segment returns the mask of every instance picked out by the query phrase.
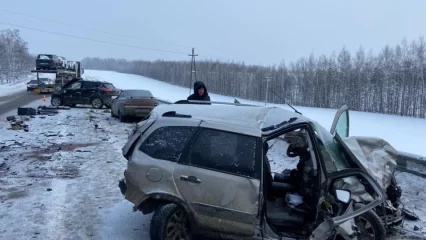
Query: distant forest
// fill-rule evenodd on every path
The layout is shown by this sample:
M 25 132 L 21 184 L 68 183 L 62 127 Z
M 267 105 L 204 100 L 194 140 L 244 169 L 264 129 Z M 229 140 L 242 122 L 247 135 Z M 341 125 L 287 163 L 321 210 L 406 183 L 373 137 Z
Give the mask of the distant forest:
M 5 29 L 7 30 L 0 30 L 0 84 L 11 83 L 22 80 L 22 77 L 29 75 L 31 68 L 35 61 L 34 56 L 30 55 L 27 44 L 20 36 L 19 30 Z
M 281 64 L 269 67 L 249 65 L 243 63 L 216 61 L 196 61 L 197 79 L 206 83 L 209 92 L 257 101 L 264 101 L 266 94 L 266 76 L 270 75 L 268 102 L 279 103 L 286 101 L 294 105 L 325 108 L 338 108 L 345 103 L 353 110 L 425 118 L 426 114 L 426 44 L 423 37 L 409 43 L 405 39 L 399 44 L 395 46 L 385 46 L 378 54 L 374 54 L 371 50 L 367 52 L 361 47 L 354 55 L 344 48 L 337 54 L 303 57 L 294 62 L 287 64 L 283 61 Z M 85 69 L 107 70 L 140 75 L 177 85 L 188 87 L 190 83 L 190 61 L 128 61 L 124 59 L 106 58 L 85 58 L 82 62 Z

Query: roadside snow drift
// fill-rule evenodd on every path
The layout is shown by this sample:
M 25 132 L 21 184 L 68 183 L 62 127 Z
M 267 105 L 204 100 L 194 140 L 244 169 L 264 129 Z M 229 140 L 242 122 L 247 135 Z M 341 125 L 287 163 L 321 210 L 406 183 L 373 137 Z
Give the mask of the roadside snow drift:
M 19 82 L 21 83 L 11 84 L 6 84 L 0 85 L 0 97 L 2 96 L 6 96 L 11 95 L 15 93 L 25 91 L 26 89 L 26 82 Z

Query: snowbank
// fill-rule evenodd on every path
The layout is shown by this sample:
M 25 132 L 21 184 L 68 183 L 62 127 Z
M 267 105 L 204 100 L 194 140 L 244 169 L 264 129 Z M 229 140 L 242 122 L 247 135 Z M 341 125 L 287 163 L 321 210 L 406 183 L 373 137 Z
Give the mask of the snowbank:
M 31 80 L 36 79 L 37 79 L 37 75 L 36 73 L 32 73 L 27 76 L 22 78 L 22 79 L 17 82 L 9 84 L 0 84 L 0 97 L 5 96 L 11 95 L 19 92 L 26 91 L 26 83 Z M 56 79 L 56 75 L 52 73 L 39 73 L 39 78 L 48 78 L 52 80 Z
M 352 111 L 350 113 L 350 135 L 355 136 L 373 136 L 383 138 L 391 144 L 398 150 L 426 156 L 426 120 L 422 119 L 371 113 Z M 151 79 L 137 75 L 119 73 L 108 71 L 85 70 L 84 76 L 93 77 L 113 83 L 116 87 L 124 89 L 146 89 L 151 91 L 153 95 L 160 99 L 170 101 L 174 101 L 186 99 L 189 94 L 189 89 L 160 81 Z M 325 109 L 305 107 L 296 107 L 302 114 L 317 121 L 326 128 L 330 128 L 332 122 L 337 109 Z M 235 98 L 211 93 L 210 94 L 212 101 L 222 101 L 233 102 Z M 264 105 L 264 103 L 238 99 L 240 102 L 258 105 Z M 269 104 L 268 105 L 282 107 L 291 110 L 287 105 Z
M 0 97 L 2 96 L 6 96 L 11 95 L 18 92 L 25 91 L 26 89 L 26 81 L 15 84 L 8 84 L 0 85 Z

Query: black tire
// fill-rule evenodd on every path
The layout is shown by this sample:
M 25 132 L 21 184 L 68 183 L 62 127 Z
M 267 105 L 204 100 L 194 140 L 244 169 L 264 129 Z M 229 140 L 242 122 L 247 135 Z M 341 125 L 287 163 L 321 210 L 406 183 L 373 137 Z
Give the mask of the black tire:
M 51 105 L 54 106 L 61 106 L 62 104 L 62 99 L 58 97 L 52 97 L 51 100 Z
M 175 224 L 179 224 L 187 231 L 180 231 L 179 229 L 175 229 L 175 231 L 179 232 L 181 237 L 180 239 L 191 240 L 192 237 L 190 233 L 190 222 L 187 214 L 184 209 L 174 203 L 170 203 L 159 207 L 153 215 L 150 226 L 150 240 L 163 240 L 167 239 L 167 235 L 174 231 L 172 230 L 170 225 L 173 223 Z
M 96 109 L 101 109 L 103 106 L 103 102 L 101 98 L 93 98 L 91 102 L 92 107 Z
M 363 235 L 363 239 L 367 239 L 369 238 L 363 234 L 367 234 L 375 237 L 370 239 L 379 240 L 385 240 L 386 238 L 386 230 L 384 225 L 380 217 L 372 210 L 366 212 L 355 218 L 355 221 L 358 227 Z

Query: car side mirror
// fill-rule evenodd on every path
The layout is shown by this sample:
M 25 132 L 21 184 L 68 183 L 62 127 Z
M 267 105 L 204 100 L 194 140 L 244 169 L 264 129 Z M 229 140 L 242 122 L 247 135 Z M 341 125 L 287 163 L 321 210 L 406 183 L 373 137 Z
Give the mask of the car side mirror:
M 336 199 L 341 202 L 346 204 L 350 202 L 351 198 L 351 192 L 347 190 L 341 189 L 336 189 L 335 194 Z

